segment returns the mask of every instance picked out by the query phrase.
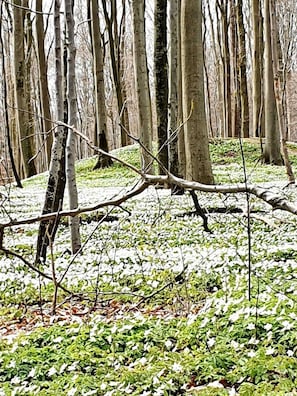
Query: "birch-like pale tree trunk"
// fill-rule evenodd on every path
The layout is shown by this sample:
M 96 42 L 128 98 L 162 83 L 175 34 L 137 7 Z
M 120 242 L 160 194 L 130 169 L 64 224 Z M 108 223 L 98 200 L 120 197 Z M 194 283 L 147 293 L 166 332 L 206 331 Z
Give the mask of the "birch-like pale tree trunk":
M 152 150 L 152 117 L 151 100 L 148 73 L 148 69 L 146 52 L 145 29 L 144 13 L 145 7 L 145 0 L 132 0 L 131 4 L 132 8 L 133 24 L 133 28 L 134 32 L 133 37 L 133 54 L 135 74 L 136 95 L 138 103 L 138 113 L 139 137 L 143 145 L 150 151 Z M 142 168 L 149 170 L 151 170 L 151 156 L 144 150 L 142 150 Z
M 66 33 L 67 45 L 67 92 L 68 114 L 68 125 L 72 126 L 76 126 L 77 119 L 76 115 L 77 111 L 76 88 L 75 60 L 76 54 L 76 49 L 74 39 L 74 16 L 73 12 L 74 4 L 74 0 L 65 0 Z M 78 195 L 76 181 L 75 168 L 76 146 L 76 137 L 73 130 L 69 129 L 68 132 L 66 147 L 66 176 L 69 198 L 69 205 L 70 209 L 76 209 L 78 206 Z M 79 217 L 69 217 L 69 221 L 71 236 L 71 250 L 74 255 L 81 247 Z
M 181 5 L 181 57 L 182 79 L 183 115 L 184 123 L 186 162 L 186 179 L 197 181 L 207 184 L 211 184 L 214 182 L 210 158 L 205 109 L 204 78 L 203 50 L 202 35 L 202 9 L 201 0 L 182 0 Z M 190 20 L 195 20 L 195 23 L 189 23 Z
M 61 126 L 57 126 L 55 130 L 54 140 L 52 145 L 51 158 L 49 169 L 49 175 L 42 214 L 60 211 L 63 207 L 63 203 L 66 182 L 65 165 L 65 151 L 67 136 L 67 129 Z M 60 0 L 55 0 L 54 9 L 54 32 L 55 54 L 55 86 L 56 98 L 55 96 L 57 110 L 56 111 L 58 120 L 63 122 L 64 114 L 63 91 L 62 51 L 61 45 L 60 10 Z M 46 261 L 47 248 L 54 240 L 58 225 L 58 219 L 45 221 L 40 222 L 37 244 L 36 262 Z

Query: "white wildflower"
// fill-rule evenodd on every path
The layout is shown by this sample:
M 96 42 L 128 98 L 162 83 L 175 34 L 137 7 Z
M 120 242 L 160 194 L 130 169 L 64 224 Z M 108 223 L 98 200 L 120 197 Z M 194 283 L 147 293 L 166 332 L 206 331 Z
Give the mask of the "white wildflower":
M 290 350 L 288 350 L 287 353 L 288 356 L 290 357 L 294 356 L 294 351 Z
M 35 376 L 36 372 L 36 368 L 32 368 L 29 373 L 28 376 L 29 377 L 33 378 Z
M 156 376 L 154 376 L 153 379 L 153 385 L 155 385 L 159 383 L 160 381 L 158 377 Z
M 100 386 L 100 390 L 104 391 L 107 387 L 107 384 L 106 383 L 102 383 Z
M 247 354 L 248 357 L 252 358 L 256 356 L 256 355 L 255 351 L 249 351 Z
M 61 343 L 63 341 L 63 337 L 59 336 L 60 337 L 57 337 L 54 339 L 53 340 L 54 343 Z
M 257 345 L 259 343 L 259 339 L 258 341 L 255 337 L 251 337 L 251 338 L 248 342 L 248 344 Z
M 175 362 L 172 366 L 172 371 L 177 372 L 181 372 L 183 371 L 183 367 L 178 363 Z
M 216 342 L 215 339 L 216 338 L 211 338 L 207 341 L 207 345 L 210 347 L 214 346 Z
M 267 331 L 271 330 L 273 326 L 272 325 L 271 323 L 268 323 L 264 325 L 264 329 Z
M 172 347 L 173 344 L 171 340 L 166 340 L 165 343 L 166 348 L 168 348 L 168 349 Z
M 11 360 L 7 367 L 10 368 L 15 368 L 16 366 L 16 361 L 15 360 Z
M 147 358 L 143 357 L 139 359 L 139 362 L 141 365 L 145 365 L 147 362 Z
M 292 329 L 294 326 L 294 324 L 286 320 L 283 322 L 282 321 L 283 329 L 281 330 L 286 331 Z
M 273 348 L 267 348 L 266 353 L 266 355 L 273 355 L 275 351 L 275 349 Z
M 239 343 L 233 340 L 231 342 L 231 346 L 235 349 L 237 349 L 239 347 Z
M 19 377 L 13 377 L 10 382 L 12 383 L 10 384 L 20 384 L 21 380 Z
M 48 372 L 48 374 L 47 372 L 48 376 L 52 376 L 56 374 L 57 372 L 57 371 L 55 367 L 51 367 Z
M 72 388 L 67 392 L 67 396 L 74 396 L 76 394 L 77 390 L 77 388 L 75 387 L 73 388 Z
M 59 372 L 60 374 L 64 372 L 67 367 L 67 364 L 65 363 L 64 362 L 60 368 Z
M 232 322 L 236 322 L 240 317 L 240 313 L 238 311 L 230 315 L 229 320 Z

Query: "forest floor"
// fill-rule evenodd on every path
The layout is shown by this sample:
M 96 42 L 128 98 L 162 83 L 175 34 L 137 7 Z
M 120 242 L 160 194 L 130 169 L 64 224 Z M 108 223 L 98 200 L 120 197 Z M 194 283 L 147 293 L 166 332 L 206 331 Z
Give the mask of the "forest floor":
M 74 257 L 70 253 L 69 231 L 66 219 L 61 222 L 55 243 L 46 263 L 39 268 L 51 278 L 63 279 L 62 286 L 69 291 L 58 289 L 57 301 L 53 302 L 55 289 L 53 280 L 43 278 L 27 266 L 33 263 L 38 224 L 13 227 L 5 232 L 4 245 L 13 254 L 0 256 L 0 395 L 116 395 L 292 395 L 297 393 L 297 216 L 272 209 L 265 203 L 247 194 L 214 194 L 198 193 L 199 203 L 205 210 L 211 232 L 204 232 L 201 218 L 194 213 L 194 206 L 190 195 L 172 196 L 169 190 L 150 187 L 141 194 L 127 201 L 119 207 L 109 207 L 81 215 L 82 252 Z M 77 163 L 77 178 L 80 207 L 86 207 L 124 194 L 138 181 L 131 171 L 116 163 L 109 169 L 92 171 L 95 158 Z M 3 187 L 1 222 L 11 219 L 27 218 L 40 214 L 46 187 L 46 175 L 39 175 L 25 181 L 23 190 L 10 186 Z M 285 168 L 261 165 L 259 142 L 249 141 L 243 147 L 248 181 L 266 187 L 292 202 L 297 200 L 296 187 L 287 187 Z M 245 181 L 239 141 L 212 141 L 211 152 L 216 183 L 236 183 Z M 136 145 L 114 152 L 123 159 L 139 167 L 139 155 Z M 293 168 L 297 168 L 297 151 L 292 144 L 291 153 Z M 247 204 L 252 212 L 247 217 Z

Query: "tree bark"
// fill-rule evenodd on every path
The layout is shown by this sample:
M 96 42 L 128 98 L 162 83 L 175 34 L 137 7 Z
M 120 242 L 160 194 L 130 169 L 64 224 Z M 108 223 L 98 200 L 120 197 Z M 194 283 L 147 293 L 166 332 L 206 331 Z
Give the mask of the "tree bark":
M 15 0 L 14 3 L 17 6 L 13 7 L 14 51 L 15 83 L 15 89 L 17 112 L 17 122 L 19 134 L 20 144 L 22 155 L 22 160 L 25 178 L 36 174 L 36 169 L 33 157 L 32 137 L 33 133 L 31 120 L 32 114 L 29 113 L 29 109 L 28 96 L 31 94 L 27 91 L 30 85 L 28 78 L 30 78 L 30 73 L 27 69 L 30 65 L 30 58 L 26 60 L 25 51 L 25 32 L 24 28 L 26 15 L 26 11 L 22 8 L 23 4 L 22 0 Z
M 280 145 L 280 134 L 278 122 L 276 103 L 274 88 L 274 81 L 272 57 L 271 27 L 270 8 L 270 0 L 264 0 L 264 35 L 265 39 L 264 41 L 265 45 L 264 50 L 264 98 L 265 120 L 265 142 L 263 158 L 264 162 L 267 163 L 277 165 L 282 165 L 283 161 L 281 156 Z
M 67 136 L 67 129 L 61 126 L 56 126 L 55 133 L 51 154 L 51 160 L 49 168 L 49 175 L 42 214 L 57 212 L 63 208 L 63 204 L 66 181 L 65 164 L 65 151 Z M 55 0 L 54 9 L 54 22 L 55 62 L 55 79 L 56 95 L 57 117 L 60 122 L 64 119 L 64 114 L 63 89 L 60 88 L 63 87 L 62 56 L 61 41 L 60 18 L 60 0 Z M 41 221 L 39 228 L 36 252 L 36 262 L 45 262 L 47 251 L 49 244 L 54 242 L 55 236 L 59 222 L 59 217 L 49 221 Z
M 111 10 L 110 15 L 108 14 L 106 0 L 102 0 L 103 9 L 108 35 L 109 48 L 110 52 L 111 68 L 116 95 L 118 112 L 120 119 L 120 129 L 121 133 L 120 140 L 121 147 L 128 145 L 128 137 L 126 131 L 129 131 L 129 127 L 127 114 L 127 110 L 124 102 L 122 84 L 122 76 L 121 74 L 122 70 L 121 66 L 122 62 L 122 55 L 120 51 L 120 39 L 118 30 L 117 15 L 117 11 L 116 0 L 111 0 L 110 5 Z M 125 13 L 125 3 L 122 8 L 122 12 Z
M 48 68 L 45 54 L 44 43 L 45 36 L 42 9 L 42 0 L 36 0 L 36 27 L 37 47 L 37 51 L 39 70 L 40 99 L 40 103 L 42 120 L 41 121 L 43 134 L 45 134 L 43 139 L 45 143 L 47 160 L 47 163 L 49 166 L 51 154 L 51 149 L 53 141 L 52 127 L 51 118 L 50 101 L 48 85 L 47 72 Z
M 282 69 L 281 65 L 283 65 L 281 52 L 279 42 L 279 32 L 277 28 L 275 1 L 271 0 L 270 9 L 271 26 L 272 56 L 273 65 L 274 81 L 274 89 L 276 101 L 276 105 L 278 120 L 278 124 L 280 133 L 281 149 L 282 154 L 289 182 L 291 183 L 295 183 L 295 178 L 294 174 L 293 169 L 290 162 L 288 151 L 286 143 L 287 138 L 286 123 L 286 117 L 284 109 L 286 105 L 284 102 L 285 84 L 284 78 L 285 70 Z
M 168 126 L 168 70 L 167 47 L 167 0 L 155 0 L 154 33 L 154 61 L 155 83 L 156 110 L 157 118 L 158 157 L 160 162 L 167 170 L 169 166 L 168 159 L 168 134 L 167 130 Z M 159 166 L 159 173 L 164 173 L 163 169 Z
M 74 0 L 65 0 L 66 31 L 67 35 L 67 92 L 68 114 L 68 125 L 75 126 L 77 121 L 76 112 L 76 90 L 75 86 L 76 82 L 75 67 L 75 63 L 76 49 L 74 39 L 74 13 L 73 15 Z M 72 130 L 68 130 L 68 133 L 66 147 L 66 176 L 69 198 L 69 205 L 70 209 L 76 209 L 78 206 L 78 196 L 76 182 L 75 167 L 76 145 L 76 137 Z M 79 218 L 69 217 L 69 223 L 71 235 L 71 249 L 73 254 L 79 251 L 81 247 L 80 231 Z
M 132 0 L 131 5 L 132 5 L 133 25 L 134 34 L 133 35 L 133 54 L 135 74 L 135 79 L 136 93 L 138 104 L 138 109 L 139 137 L 142 143 L 146 148 L 147 150 L 152 151 L 152 115 L 150 90 L 148 76 L 148 69 L 146 53 L 145 28 L 144 14 L 145 4 L 145 0 Z M 142 150 L 142 167 L 147 170 L 152 171 L 151 156 L 144 150 Z
M 264 137 L 263 112 L 261 109 L 263 108 L 263 41 L 263 21 L 261 13 L 260 0 L 252 0 L 252 16 L 253 38 L 253 45 L 252 68 L 253 77 L 252 80 L 252 88 L 253 104 L 252 106 L 253 122 L 252 126 L 253 136 L 260 137 Z
M 204 82 L 203 63 L 202 22 L 202 17 L 201 0 L 182 0 L 181 5 L 181 48 L 182 82 L 183 112 L 185 140 L 186 162 L 186 178 L 190 180 L 194 180 L 208 184 L 213 183 L 213 177 L 210 159 L 205 110 Z M 189 20 L 195 20 L 196 24 L 190 24 Z
M 93 59 L 93 71 L 95 87 L 95 116 L 96 120 L 95 124 L 98 147 L 108 153 L 107 132 L 107 122 L 106 111 L 105 92 L 104 69 L 103 55 L 99 19 L 98 0 L 91 0 L 90 8 L 91 20 L 91 36 Z M 109 167 L 113 162 L 109 158 L 99 153 L 94 169 Z
M 178 129 L 179 120 L 178 119 L 178 100 L 179 78 L 180 71 L 179 50 L 179 37 L 178 33 L 179 31 L 178 26 L 179 20 L 178 13 L 179 11 L 178 6 L 179 0 L 170 0 L 170 12 L 169 16 L 170 32 L 169 72 L 169 168 L 170 172 L 176 175 L 179 175 L 179 171 L 178 144 L 178 140 L 180 132 Z
M 248 97 L 247 74 L 247 58 L 246 49 L 245 30 L 243 18 L 243 4 L 242 0 L 237 0 L 237 29 L 238 33 L 239 53 L 239 65 L 238 63 L 239 71 L 240 90 L 241 112 L 241 137 L 248 138 L 249 136 L 249 101 Z
M 15 160 L 12 146 L 11 131 L 9 119 L 8 104 L 8 98 L 7 77 L 5 59 L 5 52 L 3 36 L 3 29 L 1 24 L 0 26 L 0 38 L 1 52 L 2 76 L 3 82 L 2 80 L 3 88 L 3 104 L 4 118 L 5 138 L 6 143 L 11 167 L 14 178 L 16 182 L 17 187 L 22 188 L 22 184 L 18 173 Z M 0 16 L 1 21 L 3 17 L 3 3 L 1 3 Z

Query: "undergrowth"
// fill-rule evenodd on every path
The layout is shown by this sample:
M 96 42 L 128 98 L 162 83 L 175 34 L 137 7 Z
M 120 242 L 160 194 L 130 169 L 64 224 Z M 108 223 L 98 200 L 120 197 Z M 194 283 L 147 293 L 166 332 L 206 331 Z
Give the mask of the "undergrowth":
M 268 206 L 252 198 L 251 239 L 251 295 L 248 297 L 248 278 L 249 256 L 246 218 L 237 209 L 245 209 L 246 196 L 198 194 L 199 202 L 206 211 L 211 233 L 204 232 L 201 218 L 193 213 L 193 204 L 189 195 L 171 196 L 169 191 L 150 188 L 145 193 L 125 203 L 123 207 L 82 216 L 81 223 L 82 240 L 85 244 L 83 252 L 74 258 L 69 253 L 69 235 L 67 222 L 59 228 L 53 254 L 40 269 L 51 276 L 50 263 L 54 264 L 57 278 L 63 277 L 63 286 L 73 294 L 60 290 L 53 315 L 53 283 L 40 277 L 20 261 L 11 257 L 1 255 L 0 314 L 0 395 L 183 395 L 295 395 L 297 387 L 297 305 L 296 220 L 293 216 L 271 211 Z M 135 176 L 118 163 L 108 169 L 92 171 L 95 158 L 77 163 L 77 178 L 84 202 L 99 202 L 111 190 L 114 195 L 123 187 L 133 183 Z M 242 163 L 238 141 L 213 141 L 210 145 L 216 183 L 243 182 Z M 256 183 L 273 182 L 275 190 L 293 200 L 297 197 L 294 190 L 285 189 L 285 168 L 261 165 L 261 152 L 259 143 L 247 141 L 244 145 L 249 181 Z M 25 214 L 40 210 L 31 200 L 36 193 L 36 202 L 43 202 L 37 193 L 45 183 L 46 174 L 26 180 L 24 192 L 13 189 L 9 209 L 13 213 L 21 208 Z M 25 226 L 6 234 L 5 243 L 28 260 L 33 261 L 37 227 Z M 117 150 L 117 155 L 136 166 L 140 164 L 137 146 Z M 295 147 L 291 146 L 292 164 L 296 164 Z M 108 221 L 102 220 L 107 213 Z

